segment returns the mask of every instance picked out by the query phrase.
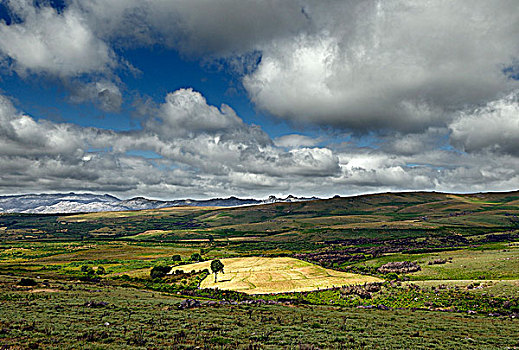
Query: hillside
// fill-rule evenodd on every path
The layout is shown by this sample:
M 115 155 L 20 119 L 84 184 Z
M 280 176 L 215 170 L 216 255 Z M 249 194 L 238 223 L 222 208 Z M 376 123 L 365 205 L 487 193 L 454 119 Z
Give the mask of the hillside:
M 511 230 L 519 227 L 519 191 L 502 193 L 452 194 L 424 192 L 388 193 L 288 203 L 276 203 L 252 206 L 226 208 L 204 207 L 175 207 L 137 211 L 108 212 L 70 215 L 0 214 L 0 239 L 92 238 L 173 241 L 190 240 L 226 240 L 238 237 L 245 240 L 275 242 L 293 242 L 302 240 L 314 242 L 359 239 L 390 239 L 407 238 L 428 232 L 434 236 L 456 235 L 471 235 Z

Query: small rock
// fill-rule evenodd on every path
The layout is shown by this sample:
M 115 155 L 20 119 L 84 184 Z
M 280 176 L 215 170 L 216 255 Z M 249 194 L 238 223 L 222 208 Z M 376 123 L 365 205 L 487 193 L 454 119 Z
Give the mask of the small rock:
M 107 302 L 100 301 L 102 302 L 90 301 L 89 301 L 82 305 L 89 308 L 97 308 L 109 306 Z
M 199 307 L 201 306 L 200 301 L 193 299 L 186 299 L 181 302 L 179 306 L 179 309 L 185 309 Z

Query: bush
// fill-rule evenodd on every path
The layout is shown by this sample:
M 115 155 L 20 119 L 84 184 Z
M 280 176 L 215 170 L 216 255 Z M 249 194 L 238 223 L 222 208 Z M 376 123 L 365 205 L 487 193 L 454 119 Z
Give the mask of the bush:
M 152 279 L 165 277 L 171 270 L 171 267 L 166 265 L 160 265 L 152 268 L 150 272 L 150 276 Z
M 400 261 L 396 262 L 390 262 L 383 265 L 376 270 L 380 273 L 388 274 L 391 273 L 400 273 L 398 274 L 415 272 L 421 270 L 421 267 L 417 263 L 409 261 Z
M 428 265 L 432 265 L 443 264 L 447 263 L 447 259 L 443 259 L 437 258 L 439 259 L 435 259 L 428 262 Z
M 35 279 L 27 278 L 21 278 L 21 279 L 18 283 L 18 285 L 23 286 L 35 286 L 39 283 L 34 280 Z
M 394 272 L 386 273 L 384 277 L 388 280 L 398 280 L 399 278 L 398 274 Z
M 182 260 L 180 255 L 176 254 L 178 255 L 173 255 L 171 258 L 171 260 L 175 262 L 180 261 Z
M 195 262 L 199 262 L 203 261 L 203 260 L 202 256 L 198 253 L 193 253 L 190 258 L 191 261 Z
M 92 267 L 86 265 L 82 265 L 80 269 L 81 272 L 86 274 L 89 275 L 93 275 L 95 272 Z

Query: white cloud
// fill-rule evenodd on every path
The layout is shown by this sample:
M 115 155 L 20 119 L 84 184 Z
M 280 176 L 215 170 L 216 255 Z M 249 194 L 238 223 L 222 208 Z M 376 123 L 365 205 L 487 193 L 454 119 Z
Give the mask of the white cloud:
M 21 21 L 8 25 L 0 22 L 0 59 L 21 75 L 38 74 L 59 78 L 71 92 L 69 101 L 80 103 L 92 101 L 107 112 L 120 110 L 124 85 L 115 74 L 124 57 L 116 57 L 112 47 L 159 46 L 174 49 L 200 60 L 227 60 L 228 66 L 240 73 L 251 99 L 258 107 L 295 123 L 311 123 L 339 129 L 355 129 L 349 143 L 319 147 L 323 141 L 294 133 L 273 140 L 260 127 L 248 125 L 228 105 L 210 106 L 201 94 L 188 88 L 168 93 L 161 105 L 148 104 L 143 110 L 142 130 L 125 132 L 110 131 L 36 119 L 16 110 L 6 98 L 0 96 L 0 185 L 3 192 L 85 189 L 131 195 L 154 195 L 160 197 L 199 197 L 243 194 L 255 196 L 284 193 L 326 195 L 386 190 L 418 189 L 466 191 L 515 189 L 519 180 L 519 136 L 517 91 L 519 82 L 507 76 L 507 68 L 517 64 L 519 54 L 518 35 L 519 14 L 515 1 L 437 1 L 419 2 L 400 0 L 349 2 L 303 0 L 293 1 L 203 1 L 71 0 L 60 14 L 48 6 L 35 7 L 30 0 L 6 2 Z M 369 148 L 356 146 L 365 134 L 377 138 Z
M 433 146 L 438 139 L 445 138 L 445 129 L 429 130 L 423 134 L 424 143 L 418 144 L 419 134 L 408 135 L 402 138 L 405 146 L 398 146 L 400 136 L 380 138 L 378 148 L 358 148 L 353 142 L 325 147 L 300 147 L 289 149 L 275 145 L 261 129 L 245 124 L 236 115 L 209 105 L 199 93 L 189 90 L 179 90 L 171 94 L 182 96 L 178 120 L 184 120 L 186 111 L 205 112 L 203 118 L 220 121 L 230 117 L 232 122 L 217 123 L 218 128 L 203 128 L 197 123 L 179 129 L 173 134 L 166 128 L 157 128 L 172 117 L 168 99 L 157 109 L 163 112 L 166 105 L 169 113 L 158 113 L 155 121 L 139 131 L 117 132 L 34 119 L 16 110 L 7 98 L 0 96 L 0 186 L 3 193 L 83 190 L 113 193 L 123 197 L 142 195 L 163 198 L 208 197 L 234 195 L 264 197 L 272 193 L 282 195 L 288 194 L 325 196 L 395 190 L 481 191 L 515 189 L 519 179 L 519 158 L 491 147 L 469 153 L 441 150 Z M 145 153 L 141 156 L 134 150 L 157 154 L 149 159 Z
M 51 155 L 64 158 L 71 157 L 76 157 L 83 147 L 84 139 L 83 132 L 88 133 L 88 130 L 82 130 L 69 124 L 56 124 L 44 120 L 36 121 L 32 118 L 16 111 L 9 100 L 0 95 L 0 146 L 1 154 L 5 156 L 24 156 L 31 157 Z
M 506 97 L 490 102 L 485 106 L 475 110 L 462 112 L 450 125 L 451 137 L 453 144 L 468 152 L 475 152 L 485 150 L 496 152 L 519 155 L 519 91 L 515 91 Z
M 275 146 L 268 136 L 257 127 L 247 125 L 228 107 L 219 109 L 209 105 L 198 92 L 182 89 L 168 95 L 166 101 L 159 108 L 155 119 L 147 121 L 141 131 L 117 132 L 34 119 L 15 110 L 10 101 L 2 96 L 0 103 L 0 186 L 12 193 L 13 188 L 25 191 L 53 191 L 78 189 L 130 194 L 142 194 L 156 193 L 163 197 L 178 197 L 185 193 L 207 196 L 211 193 L 226 194 L 270 192 L 294 188 L 298 182 L 311 182 L 318 178 L 339 174 L 338 159 L 331 150 L 324 148 L 301 148 L 288 151 Z M 151 152 L 157 156 L 149 159 L 136 152 L 129 156 L 128 151 Z
M 205 98 L 201 94 L 190 89 L 181 89 L 167 95 L 165 103 L 160 108 L 158 119 L 150 122 L 147 127 L 159 133 L 171 136 L 183 135 L 187 133 L 192 134 L 220 132 L 226 130 L 244 127 L 242 121 L 230 107 L 226 105 L 222 105 L 220 109 L 214 106 L 207 105 Z
M 202 61 L 223 59 L 239 73 L 244 74 L 243 83 L 251 99 L 259 108 L 296 123 L 311 123 L 358 131 L 396 130 L 404 133 L 419 133 L 431 127 L 445 127 L 459 110 L 490 101 L 517 88 L 519 82 L 507 76 L 506 69 L 517 64 L 519 49 L 517 42 L 519 14 L 513 1 L 439 1 L 420 2 L 401 0 L 346 2 L 301 0 L 290 2 L 276 0 L 243 2 L 238 0 L 165 2 L 158 0 L 141 1 L 133 0 L 71 0 L 61 14 L 46 6 L 35 7 L 29 0 L 17 1 L 11 0 L 7 3 L 22 21 L 10 25 L 0 24 L 0 51 L 12 60 L 13 66 L 20 74 L 45 72 L 60 77 L 72 77 L 82 74 L 100 74 L 108 81 L 117 81 L 110 77 L 114 69 L 125 58 L 117 58 L 111 46 L 126 47 L 159 45 L 174 49 Z M 88 96 L 103 109 L 116 111 L 120 93 L 110 88 L 100 97 L 98 88 L 91 84 L 72 93 L 72 100 L 86 101 Z
M 507 77 L 503 69 L 514 64 L 519 56 L 519 46 L 517 42 L 519 13 L 514 2 L 506 1 L 444 1 L 422 2 L 390 0 L 355 3 L 347 3 L 309 6 L 307 11 L 315 24 L 314 29 L 291 37 L 285 37 L 262 46 L 262 58 L 257 70 L 244 78 L 244 84 L 252 99 L 259 107 L 288 120 L 364 130 L 394 129 L 406 132 L 422 130 L 431 126 L 443 126 L 450 121 L 452 111 L 493 99 L 502 92 L 509 91 L 518 86 L 518 82 Z
M 24 75 L 28 73 L 47 73 L 62 77 L 75 76 L 86 73 L 105 72 L 116 65 L 114 53 L 105 43 L 97 38 L 81 14 L 73 9 L 67 9 L 60 14 L 52 8 L 47 6 L 37 7 L 27 0 L 10 0 L 6 3 L 16 15 L 21 18 L 21 22 L 8 25 L 0 22 L 0 52 L 12 59 L 14 68 L 19 74 Z

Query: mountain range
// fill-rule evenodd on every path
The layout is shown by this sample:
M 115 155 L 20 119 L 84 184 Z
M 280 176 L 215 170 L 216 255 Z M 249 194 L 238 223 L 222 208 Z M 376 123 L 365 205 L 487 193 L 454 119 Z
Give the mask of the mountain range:
M 56 194 L 32 194 L 0 196 L 0 213 L 69 213 L 92 212 L 137 210 L 161 208 L 179 206 L 206 206 L 229 207 L 248 205 L 255 205 L 280 202 L 295 202 L 319 199 L 315 197 L 309 198 L 297 197 L 290 195 L 285 198 L 279 198 L 275 196 L 270 196 L 266 199 L 244 199 L 235 197 L 223 198 L 218 198 L 203 200 L 183 199 L 167 201 L 149 199 L 142 197 L 137 197 L 123 200 L 108 194 L 101 195 L 88 193 L 81 194 L 71 193 L 60 193 Z

